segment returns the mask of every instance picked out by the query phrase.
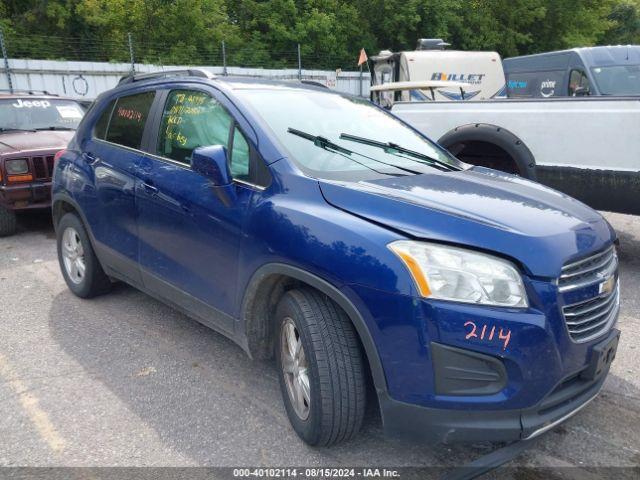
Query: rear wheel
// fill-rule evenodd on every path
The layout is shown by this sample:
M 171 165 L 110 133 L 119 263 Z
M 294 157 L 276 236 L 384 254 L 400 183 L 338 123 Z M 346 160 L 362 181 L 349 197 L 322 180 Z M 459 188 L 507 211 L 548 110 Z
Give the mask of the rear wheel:
M 9 236 L 14 234 L 16 230 L 16 216 L 14 211 L 7 209 L 3 207 L 0 207 L 0 237 Z
M 324 295 L 312 289 L 296 289 L 286 293 L 279 302 L 276 312 L 278 339 L 276 343 L 276 353 L 282 394 L 289 420 L 297 434 L 309 445 L 327 446 L 350 439 L 359 431 L 365 411 L 366 383 L 363 356 L 357 335 L 348 317 L 337 305 Z
M 84 227 L 78 216 L 73 213 L 66 213 L 60 221 L 57 227 L 57 240 L 58 258 L 63 276 L 70 290 L 76 295 L 82 298 L 90 298 L 106 292 L 110 289 L 111 283 L 101 266 L 96 256 Z

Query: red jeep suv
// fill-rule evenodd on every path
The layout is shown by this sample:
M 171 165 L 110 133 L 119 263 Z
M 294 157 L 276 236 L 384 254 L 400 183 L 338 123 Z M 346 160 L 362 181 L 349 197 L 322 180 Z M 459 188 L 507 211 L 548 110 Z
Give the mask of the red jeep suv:
M 16 225 L 15 211 L 36 208 L 49 208 L 51 204 L 51 180 L 55 154 L 66 147 L 84 114 L 85 109 L 75 100 L 62 98 L 44 93 L 39 95 L 34 92 L 15 92 L 11 94 L 0 93 L 0 236 L 6 236 L 14 233 Z

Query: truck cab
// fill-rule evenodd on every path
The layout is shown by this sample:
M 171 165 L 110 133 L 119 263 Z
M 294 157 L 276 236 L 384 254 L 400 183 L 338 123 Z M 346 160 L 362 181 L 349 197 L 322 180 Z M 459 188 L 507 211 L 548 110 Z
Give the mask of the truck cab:
M 385 49 L 371 59 L 373 63 L 372 86 L 395 82 L 404 82 L 445 81 L 470 84 L 462 95 L 459 88 L 438 88 L 434 97 L 420 89 L 385 92 L 380 102 L 388 106 L 396 101 L 434 101 L 485 100 L 501 95 L 504 91 L 504 74 L 500 57 L 497 52 L 474 52 L 446 50 L 447 43 L 439 39 L 419 39 L 416 51 L 394 52 Z
M 504 59 L 503 64 L 507 82 L 507 92 L 509 97 L 520 98 L 538 98 L 580 96 L 636 96 L 640 95 L 640 46 L 600 46 L 565 50 Z

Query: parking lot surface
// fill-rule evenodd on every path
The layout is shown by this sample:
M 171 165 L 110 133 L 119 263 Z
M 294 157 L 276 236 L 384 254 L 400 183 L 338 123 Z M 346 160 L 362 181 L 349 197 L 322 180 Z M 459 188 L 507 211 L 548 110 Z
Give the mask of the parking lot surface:
M 282 404 L 274 364 L 251 361 L 234 343 L 133 288 L 118 284 L 110 294 L 88 301 L 74 297 L 66 288 L 57 263 L 54 234 L 47 212 L 21 215 L 18 235 L 0 240 L 0 466 L 341 466 L 458 466 L 494 449 L 496 445 L 430 446 L 383 438 L 379 416 L 371 405 L 361 434 L 349 443 L 327 449 L 310 448 L 301 442 L 290 427 Z M 530 478 L 518 474 L 519 466 L 580 466 L 583 478 L 589 478 L 591 466 L 640 466 L 640 217 L 606 214 L 620 237 L 622 305 L 618 327 L 623 331 L 618 354 L 601 395 L 581 412 L 540 439 L 532 448 L 511 462 L 513 478 Z

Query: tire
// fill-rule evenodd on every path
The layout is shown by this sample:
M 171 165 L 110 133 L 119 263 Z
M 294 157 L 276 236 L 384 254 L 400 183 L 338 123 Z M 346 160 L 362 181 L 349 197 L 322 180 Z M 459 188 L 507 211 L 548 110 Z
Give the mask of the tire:
M 66 213 L 56 227 L 58 257 L 61 270 L 68 287 L 76 296 L 83 298 L 91 298 L 109 291 L 111 284 L 110 280 L 103 270 L 96 256 L 83 223 L 75 213 Z M 84 269 L 79 268 L 79 262 L 84 265 Z M 74 250 L 74 243 L 81 247 Z
M 360 429 L 364 415 L 366 400 L 366 380 L 363 354 L 357 334 L 348 317 L 335 303 L 318 291 L 304 288 L 289 291 L 281 298 L 276 309 L 277 335 L 275 347 L 281 389 L 287 415 L 298 436 L 308 444 L 314 446 L 328 446 L 351 439 Z M 302 348 L 298 363 L 291 364 L 290 348 L 287 342 L 287 332 L 291 333 L 292 324 L 295 339 Z M 290 393 L 292 385 L 303 385 L 305 365 L 308 402 L 303 393 L 302 407 L 297 410 L 294 393 Z M 296 373 L 288 373 L 295 369 L 300 380 L 296 380 Z
M 14 211 L 3 208 L 5 207 L 0 207 L 0 237 L 10 236 L 14 234 L 16 230 L 16 216 Z

